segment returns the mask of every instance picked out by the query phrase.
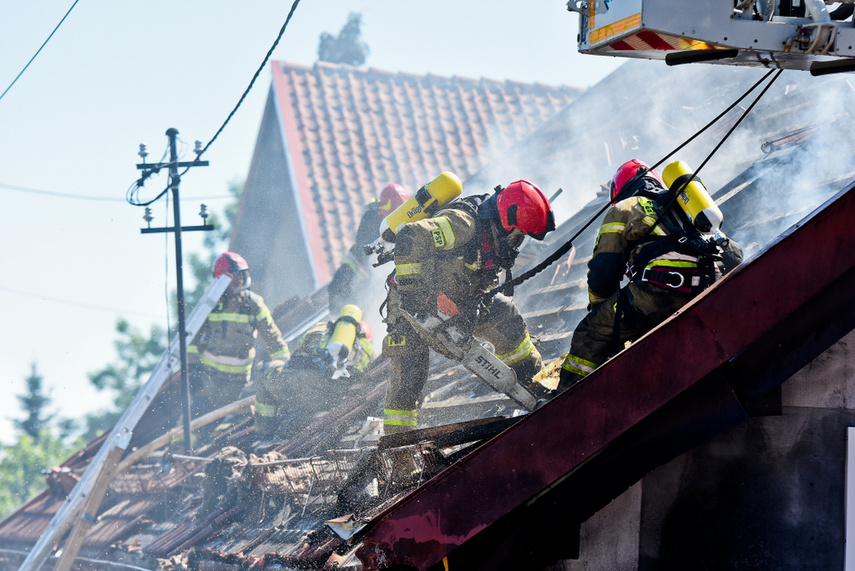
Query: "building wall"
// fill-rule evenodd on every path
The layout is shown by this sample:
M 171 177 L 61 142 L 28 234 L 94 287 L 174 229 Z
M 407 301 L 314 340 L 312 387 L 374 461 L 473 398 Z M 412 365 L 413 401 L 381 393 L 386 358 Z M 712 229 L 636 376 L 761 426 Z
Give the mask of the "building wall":
M 241 200 L 240 213 L 232 235 L 230 248 L 245 257 L 250 267 L 253 282 L 252 289 L 262 295 L 268 305 L 272 308 L 294 295 L 304 296 L 316 290 L 304 237 L 298 217 L 298 210 L 285 157 L 284 143 L 272 99 L 268 97 L 252 162 Z
M 782 415 L 751 418 L 645 476 L 643 480 L 582 525 L 579 561 L 566 561 L 553 568 L 570 571 L 589 570 L 638 569 L 644 571 L 683 569 L 703 570 L 740 569 L 840 569 L 844 568 L 846 428 L 855 425 L 855 412 L 850 403 L 855 402 L 855 354 L 855 332 L 850 333 L 782 384 Z
M 622 571 L 632 571 L 637 568 L 639 547 L 642 486 L 640 481 L 582 524 L 580 532 L 580 560 L 568 560 L 560 563 L 547 571 L 592 571 L 599 570 Z

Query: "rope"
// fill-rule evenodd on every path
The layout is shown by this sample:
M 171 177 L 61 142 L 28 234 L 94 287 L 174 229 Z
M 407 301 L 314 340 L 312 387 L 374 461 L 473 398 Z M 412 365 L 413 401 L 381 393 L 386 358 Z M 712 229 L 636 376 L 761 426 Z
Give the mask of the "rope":
M 559 248 L 535 267 L 491 290 L 484 293 L 484 301 L 488 300 L 498 294 L 507 292 L 543 271 L 563 256 L 573 248 L 573 242 L 615 202 L 610 200 Z M 680 192 L 696 177 L 698 173 L 714 155 L 775 81 L 782 71 L 777 69 L 777 74 L 769 82 L 725 135 L 704 160 L 699 167 L 673 194 L 664 210 L 667 211 L 676 199 Z M 701 129 L 657 162 L 650 170 L 656 168 L 723 117 L 736 106 L 776 70 L 770 70 L 744 93 L 721 113 Z
M 759 101 L 775 81 L 779 77 L 783 70 L 779 69 L 775 75 L 761 91 L 752 103 L 747 107 L 745 111 L 708 155 L 691 176 L 685 178 L 682 184 L 675 190 L 669 190 L 669 199 L 662 212 L 667 212 L 673 205 L 679 195 L 692 181 L 696 179 L 697 175 L 715 154 Z M 650 228 L 649 232 L 652 232 L 659 223 L 663 216 L 659 216 Z M 755 84 L 752 88 L 753 89 L 759 84 Z M 664 161 L 663 158 L 657 165 Z M 768 72 L 763 79 L 769 75 Z

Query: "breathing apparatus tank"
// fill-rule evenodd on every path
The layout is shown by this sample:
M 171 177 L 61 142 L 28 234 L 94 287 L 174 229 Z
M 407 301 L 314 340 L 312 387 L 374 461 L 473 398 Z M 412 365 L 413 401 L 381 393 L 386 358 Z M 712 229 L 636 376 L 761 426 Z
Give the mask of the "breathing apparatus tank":
M 343 306 L 339 317 L 335 322 L 332 335 L 326 345 L 326 351 L 332 360 L 333 366 L 336 370 L 343 370 L 347 360 L 351 352 L 357 333 L 357 327 L 362 318 L 362 312 L 360 308 L 351 304 Z
M 700 180 L 694 179 L 685 185 L 686 180 L 692 175 L 693 171 L 684 161 L 674 161 L 666 166 L 662 172 L 662 179 L 669 188 L 682 187 L 676 200 L 682 210 L 696 229 L 700 232 L 706 234 L 715 234 L 719 232 L 723 219 L 722 213 Z
M 420 220 L 430 216 L 442 206 L 448 203 L 461 194 L 462 190 L 462 184 L 460 180 L 455 174 L 448 171 L 444 171 L 434 179 L 419 189 L 416 193 L 388 215 L 381 223 L 380 230 L 381 238 L 387 242 L 394 242 L 397 232 L 404 224 Z

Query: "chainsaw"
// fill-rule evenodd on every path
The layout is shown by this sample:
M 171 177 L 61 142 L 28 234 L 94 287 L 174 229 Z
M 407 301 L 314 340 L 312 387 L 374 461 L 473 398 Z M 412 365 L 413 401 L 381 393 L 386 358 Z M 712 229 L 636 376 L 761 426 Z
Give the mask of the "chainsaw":
M 431 315 L 421 320 L 400 308 L 400 313 L 427 344 L 440 354 L 457 361 L 496 391 L 503 393 L 529 412 L 535 411 L 537 399 L 524 387 L 519 383 L 514 370 L 497 358 L 484 342 L 467 333 L 458 324 L 460 315 L 448 315 L 439 310 L 437 315 Z

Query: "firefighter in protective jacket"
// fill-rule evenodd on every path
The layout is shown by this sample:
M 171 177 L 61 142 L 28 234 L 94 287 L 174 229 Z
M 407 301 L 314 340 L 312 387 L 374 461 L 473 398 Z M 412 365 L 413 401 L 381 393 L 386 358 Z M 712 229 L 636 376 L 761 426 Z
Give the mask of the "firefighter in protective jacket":
M 262 297 L 248 289 L 251 281 L 246 261 L 238 253 L 224 252 L 215 262 L 212 274 L 216 279 L 226 273 L 233 280 L 188 348 L 190 371 L 190 388 L 193 399 L 193 415 L 197 416 L 222 407 L 238 399 L 242 390 L 250 378 L 256 352 L 255 343 L 260 332 L 272 359 L 287 360 L 290 356 L 288 348 Z
M 388 434 L 416 428 L 423 389 L 428 377 L 429 347 L 400 313 L 404 311 L 420 319 L 436 315 L 438 301 L 449 303 L 462 313 L 473 315 L 473 334 L 492 343 L 497 357 L 515 371 L 518 381 L 525 387 L 542 367 L 541 355 L 533 344 L 523 318 L 510 298 L 501 294 L 494 296 L 488 304 L 478 308 L 482 293 L 498 285 L 499 272 L 512 269 L 520 245 L 526 234 L 542 241 L 546 233 L 554 229 L 554 217 L 548 200 L 540 189 L 528 181 L 519 180 L 491 196 L 485 195 L 457 199 L 444 206 L 431 217 L 407 224 L 397 231 L 394 253 L 395 270 L 389 280 L 387 330 L 382 352 L 391 359 L 391 376 L 385 399 L 384 416 L 384 433 Z
M 374 355 L 371 329 L 362 319 L 362 311 L 356 305 L 345 305 L 338 320 L 318 322 L 299 338 L 288 362 L 273 361 L 266 364 L 263 374 L 258 376 L 255 403 L 255 430 L 258 437 L 263 440 L 275 437 L 287 439 L 309 424 L 315 415 L 333 409 L 349 395 L 361 389 L 362 374 L 370 364 Z
M 635 340 L 680 309 L 694 297 L 742 261 L 742 248 L 731 239 L 703 240 L 675 205 L 663 211 L 669 204 L 661 204 L 669 193 L 660 177 L 641 161 L 634 159 L 618 167 L 610 186 L 612 205 L 605 214 L 588 267 L 589 312 L 575 328 L 569 351 L 562 366 L 558 391 L 564 390 L 582 379 L 623 348 L 626 342 Z M 630 278 L 627 286 L 620 288 L 625 273 Z

